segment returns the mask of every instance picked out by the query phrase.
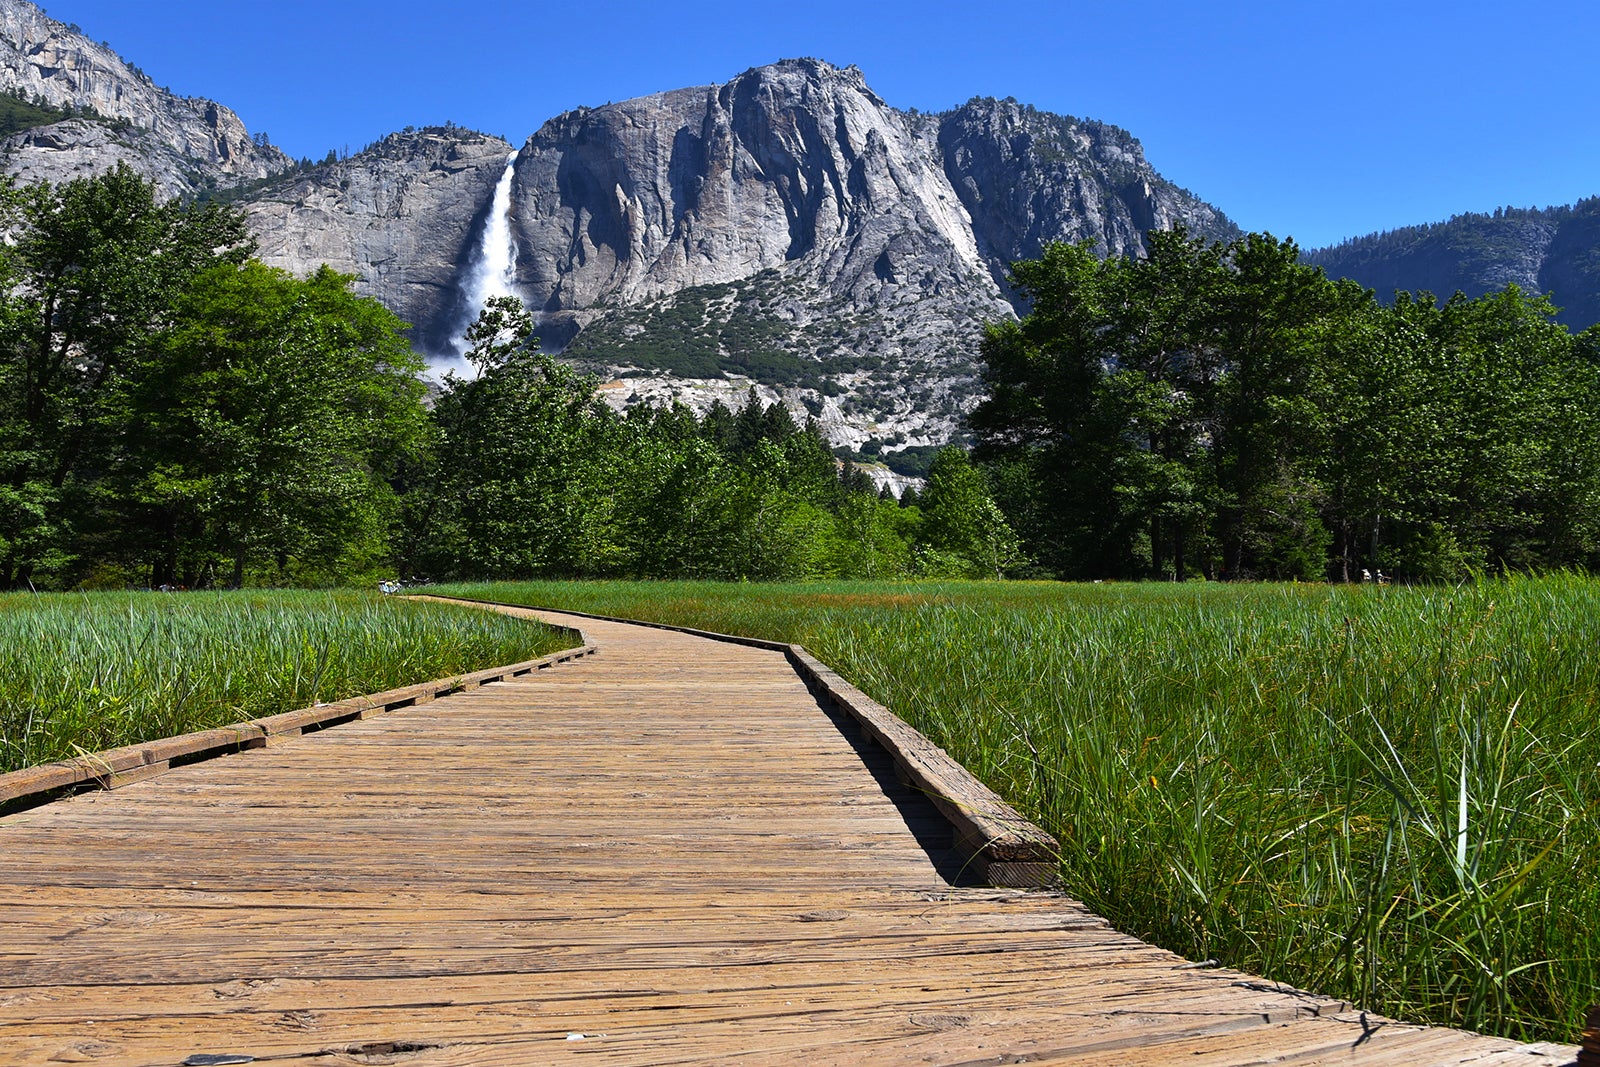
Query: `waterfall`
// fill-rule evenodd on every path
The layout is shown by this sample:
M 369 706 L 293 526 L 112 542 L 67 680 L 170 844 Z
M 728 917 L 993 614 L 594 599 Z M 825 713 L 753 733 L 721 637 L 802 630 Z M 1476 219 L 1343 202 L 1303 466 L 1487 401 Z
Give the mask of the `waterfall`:
M 511 228 L 511 190 L 518 153 L 515 149 L 508 156 L 505 168 L 497 184 L 476 252 L 469 268 L 462 278 L 461 287 L 465 309 L 459 333 L 453 340 L 453 358 L 458 370 L 465 369 L 464 358 L 467 348 L 464 333 L 491 297 L 515 295 L 516 247 Z

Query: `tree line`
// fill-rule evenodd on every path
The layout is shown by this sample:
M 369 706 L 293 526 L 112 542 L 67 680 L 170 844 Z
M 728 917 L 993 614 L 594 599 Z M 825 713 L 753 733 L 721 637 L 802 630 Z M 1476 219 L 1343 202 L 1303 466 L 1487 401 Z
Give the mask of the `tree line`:
M 63 184 L 0 187 L 0 416 L 0 588 L 326 584 L 396 575 L 438 578 L 608 576 L 768 579 L 1031 575 L 1076 578 L 1358 579 L 1366 574 L 1441 581 L 1477 571 L 1596 566 L 1600 552 L 1600 328 L 1572 336 L 1544 300 L 1513 289 L 1474 300 L 1404 296 L 1391 305 L 1301 262 L 1294 243 L 1254 234 L 1224 245 L 1156 232 L 1142 258 L 1098 260 L 1088 248 L 1057 244 L 1014 270 L 1028 315 L 988 327 L 982 345 L 985 399 L 969 418 L 976 449 L 940 451 L 922 493 L 895 500 L 830 452 L 817 428 L 751 396 L 739 410 L 637 407 L 621 415 L 596 398 L 597 382 L 539 351 L 528 313 L 514 300 L 493 301 L 468 334 L 475 377 L 449 377 L 429 404 L 404 324 L 327 267 L 303 279 L 261 265 L 240 212 L 215 203 L 160 202 L 152 184 L 121 168 Z
M 403 323 L 375 301 L 353 294 L 353 279 L 324 267 L 303 280 L 259 263 L 241 213 L 218 203 L 160 202 L 152 184 L 123 168 L 62 184 L 0 188 L 0 226 L 14 238 L 0 248 L 0 588 L 326 584 L 418 575 L 439 579 L 554 576 L 710 577 L 736 579 L 998 575 L 1017 562 L 1017 543 L 988 493 L 985 475 L 957 448 L 938 457 L 924 493 L 896 501 L 850 464 L 838 464 L 817 429 L 752 396 L 738 411 L 718 404 L 700 418 L 681 406 L 616 413 L 595 397 L 598 382 L 539 352 L 528 313 L 514 300 L 494 301 L 468 333 L 476 378 L 449 376 L 429 407 Z
M 1098 260 L 1087 247 L 1055 244 L 1039 259 L 1015 265 L 1015 282 L 1032 309 L 1018 322 L 990 325 L 982 346 L 987 397 L 970 418 L 980 456 L 1036 570 L 1063 577 L 1190 577 L 1354 580 L 1382 572 L 1412 580 L 1448 580 L 1479 571 L 1596 566 L 1600 555 L 1600 329 L 1574 335 L 1554 321 L 1551 304 L 1514 288 L 1472 300 L 1401 294 L 1391 307 L 1351 282 L 1335 282 L 1302 261 L 1295 244 L 1256 233 L 1222 245 L 1175 232 L 1152 233 L 1144 258 Z

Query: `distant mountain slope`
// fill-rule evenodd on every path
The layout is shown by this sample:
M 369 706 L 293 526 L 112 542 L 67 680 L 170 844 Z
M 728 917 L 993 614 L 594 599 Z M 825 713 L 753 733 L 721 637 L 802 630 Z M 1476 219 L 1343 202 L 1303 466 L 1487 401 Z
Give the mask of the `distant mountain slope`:
M 1546 293 L 1561 310 L 1560 320 L 1578 330 L 1600 321 L 1600 196 L 1569 206 L 1544 209 L 1503 209 L 1491 214 L 1462 214 L 1445 221 L 1360 237 L 1307 254 L 1307 261 L 1323 267 L 1330 276 L 1352 278 L 1387 300 L 1395 290 L 1429 290 L 1443 300 L 1459 290 L 1471 298 L 1514 284 L 1528 291 Z
M 7 172 L 28 179 L 59 181 L 106 169 L 121 160 L 156 182 L 169 195 L 194 194 L 206 189 L 231 187 L 287 169 L 292 162 L 274 147 L 251 136 L 236 114 L 219 103 L 201 98 L 180 97 L 159 86 L 105 45 L 91 41 L 75 28 L 50 18 L 28 0 L 0 0 L 0 91 L 56 112 L 72 112 L 74 116 L 38 115 L 44 123 L 19 130 L 0 140 L 0 163 Z

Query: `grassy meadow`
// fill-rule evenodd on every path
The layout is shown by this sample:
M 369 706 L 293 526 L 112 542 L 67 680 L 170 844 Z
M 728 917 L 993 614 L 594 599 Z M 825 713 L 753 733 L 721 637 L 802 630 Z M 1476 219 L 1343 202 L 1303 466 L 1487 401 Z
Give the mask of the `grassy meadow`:
M 468 608 L 390 600 L 369 593 L 217 592 L 195 593 L 0 594 L 0 772 L 142 741 L 180 734 L 357 695 L 538 657 L 572 643 L 557 631 Z
M 1122 928 L 1198 960 L 1209 959 L 1353 1001 L 1386 1014 L 1529 1039 L 1575 1039 L 1583 1011 L 1600 996 L 1600 581 L 1562 576 L 1433 588 L 1217 585 L 546 583 L 444 587 L 441 593 L 642 618 L 801 643 L 937 741 L 1060 840 L 1066 889 Z

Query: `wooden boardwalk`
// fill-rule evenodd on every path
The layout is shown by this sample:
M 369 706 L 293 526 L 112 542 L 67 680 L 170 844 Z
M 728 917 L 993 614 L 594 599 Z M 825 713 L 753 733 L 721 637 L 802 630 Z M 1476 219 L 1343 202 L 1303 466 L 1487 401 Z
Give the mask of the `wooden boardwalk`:
M 582 627 L 599 653 L 530 676 L 178 770 L 113 791 L 79 796 L 0 818 L 0 1064 L 168 1065 L 219 1062 L 442 1065 L 635 1064 L 1389 1064 L 1553 1065 L 1572 1062 L 1572 1047 L 1533 1046 L 1387 1022 L 1226 970 L 1202 969 L 1126 936 L 1058 894 L 952 886 L 946 830 L 929 805 L 899 788 L 814 701 L 781 654 L 652 629 L 550 616 Z

